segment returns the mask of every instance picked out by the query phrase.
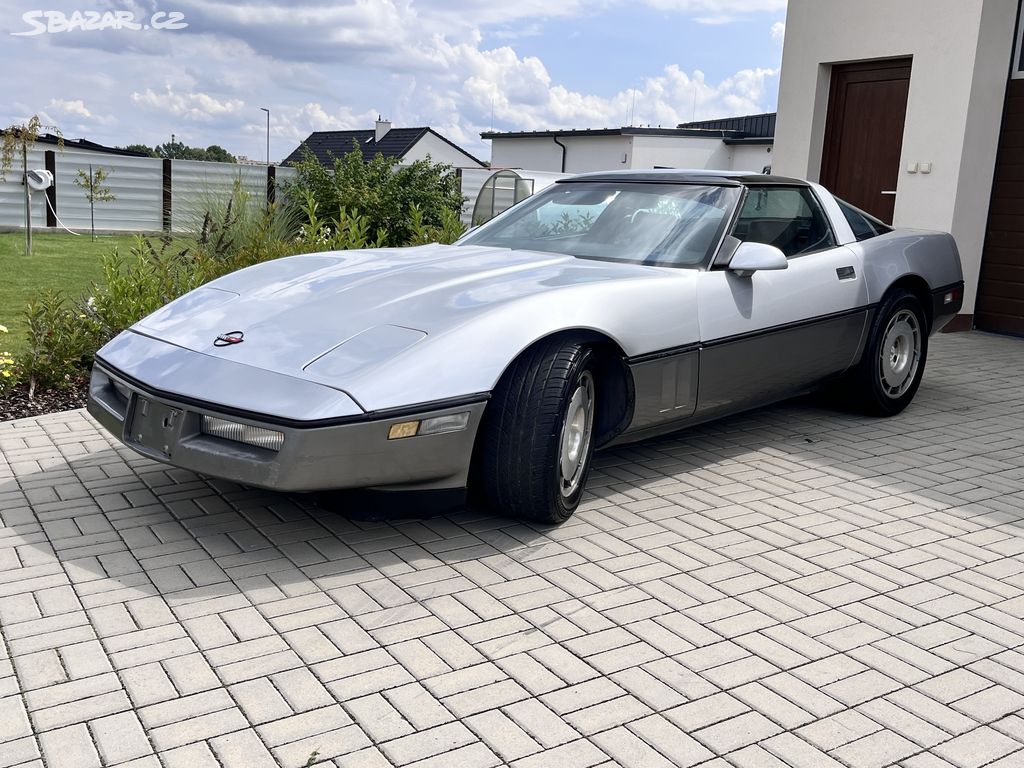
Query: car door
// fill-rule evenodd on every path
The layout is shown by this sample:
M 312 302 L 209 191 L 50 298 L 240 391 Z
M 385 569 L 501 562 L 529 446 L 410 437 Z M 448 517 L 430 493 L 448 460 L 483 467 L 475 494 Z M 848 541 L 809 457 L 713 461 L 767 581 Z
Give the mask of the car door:
M 787 270 L 761 271 L 743 277 L 720 265 L 698 275 L 697 294 L 701 342 L 697 415 L 705 417 L 766 403 L 794 394 L 825 378 L 848 369 L 858 350 L 867 320 L 867 294 L 860 257 L 850 249 L 837 245 L 834 227 L 810 186 L 763 185 L 749 187 L 731 234 L 738 240 L 766 243 L 778 247 L 788 258 Z

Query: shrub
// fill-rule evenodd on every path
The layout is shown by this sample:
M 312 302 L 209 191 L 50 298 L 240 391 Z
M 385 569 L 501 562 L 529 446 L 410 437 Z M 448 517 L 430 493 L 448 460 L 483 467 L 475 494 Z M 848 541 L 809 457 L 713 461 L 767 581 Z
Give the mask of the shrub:
M 413 246 L 434 243 L 441 243 L 448 244 L 453 243 L 464 234 L 466 229 L 457 212 L 446 209 L 442 211 L 439 225 L 432 225 L 425 222 L 423 213 L 417 205 L 413 204 L 410 207 L 410 226 L 411 234 L 407 245 Z
M 418 210 L 423 225 L 444 230 L 453 217 L 457 219 L 463 204 L 459 179 L 450 165 L 434 163 L 427 158 L 399 168 L 397 158 L 386 158 L 379 154 L 365 162 L 358 145 L 354 143 L 352 151 L 339 158 L 334 158 L 332 167 L 324 167 L 309 151 L 296 166 L 299 175 L 285 186 L 286 194 L 301 201 L 310 193 L 316 201 L 321 212 L 330 212 L 334 224 L 340 223 L 334 217 L 334 212 L 367 218 L 369 240 L 388 246 L 403 246 L 411 243 L 416 235 L 413 210 Z
M 302 210 L 285 197 L 268 207 L 262 195 L 253 195 L 242 187 L 240 179 L 236 179 L 229 193 L 207 189 L 200 195 L 198 200 L 185 214 L 185 222 L 191 236 L 201 248 L 220 260 L 230 261 L 242 255 L 242 260 L 253 263 L 269 248 L 277 244 L 281 247 L 281 255 L 287 247 L 294 247 L 295 235 L 303 221 Z
M 92 356 L 97 347 L 98 329 L 94 319 L 83 311 L 85 305 L 68 299 L 57 292 L 49 291 L 29 303 L 25 313 L 28 325 L 28 344 L 26 349 L 13 363 L 19 379 L 28 378 L 30 399 L 38 388 L 62 388 L 77 383 L 92 360 Z
M 299 189 L 294 192 L 301 197 L 301 209 L 307 222 L 300 227 L 297 240 L 301 245 L 311 250 L 322 251 L 382 247 L 386 238 L 386 232 L 378 231 L 374 240 L 370 240 L 370 222 L 368 217 L 340 208 L 336 217 L 332 219 L 323 219 L 320 215 L 320 206 L 314 194 L 309 189 Z

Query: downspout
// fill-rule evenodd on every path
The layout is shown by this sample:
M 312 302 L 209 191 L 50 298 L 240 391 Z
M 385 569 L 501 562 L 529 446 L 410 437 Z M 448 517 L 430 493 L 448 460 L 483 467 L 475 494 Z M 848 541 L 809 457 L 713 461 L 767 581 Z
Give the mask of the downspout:
M 557 145 L 561 147 L 561 172 L 564 173 L 566 172 L 566 157 L 567 147 L 561 142 L 557 136 L 552 136 L 553 140 Z

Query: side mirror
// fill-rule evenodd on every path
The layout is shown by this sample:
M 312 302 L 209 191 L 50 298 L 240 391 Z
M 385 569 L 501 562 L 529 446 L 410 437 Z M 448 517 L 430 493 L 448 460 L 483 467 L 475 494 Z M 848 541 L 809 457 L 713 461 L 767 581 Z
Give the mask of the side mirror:
M 781 250 L 771 245 L 753 242 L 743 242 L 735 251 L 728 265 L 727 269 L 740 277 L 751 277 L 756 271 L 767 270 L 783 270 L 788 269 L 788 260 Z

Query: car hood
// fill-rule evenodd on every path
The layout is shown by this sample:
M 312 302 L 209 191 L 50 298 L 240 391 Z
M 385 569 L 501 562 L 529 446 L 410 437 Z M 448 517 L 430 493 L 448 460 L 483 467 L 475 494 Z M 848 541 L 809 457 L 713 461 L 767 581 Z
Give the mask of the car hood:
M 194 351 L 277 372 L 306 377 L 344 389 L 346 375 L 390 360 L 406 349 L 466 323 L 496 307 L 540 294 L 584 290 L 590 285 L 615 280 L 649 279 L 663 273 L 659 268 L 578 259 L 556 254 L 483 247 L 433 245 L 410 248 L 329 252 L 303 255 L 267 262 L 223 277 L 178 299 L 139 322 L 132 330 Z M 243 334 L 241 343 L 218 342 L 217 337 L 234 332 Z

